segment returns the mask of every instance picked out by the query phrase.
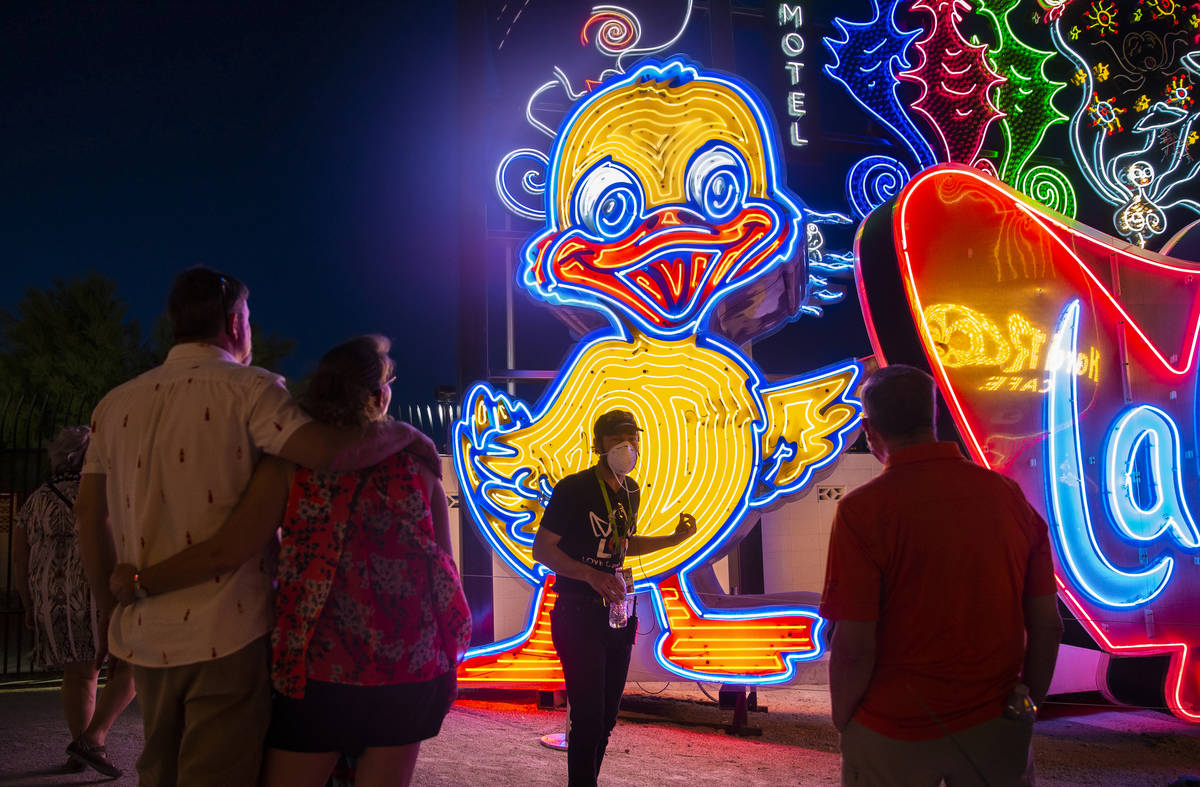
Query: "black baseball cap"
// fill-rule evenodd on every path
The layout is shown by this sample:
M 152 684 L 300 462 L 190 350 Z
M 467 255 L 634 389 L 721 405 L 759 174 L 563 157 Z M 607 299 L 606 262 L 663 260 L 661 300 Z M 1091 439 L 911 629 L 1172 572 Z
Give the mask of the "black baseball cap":
M 632 413 L 626 410 L 614 409 L 599 416 L 595 422 L 593 431 L 596 441 L 605 436 L 614 435 L 630 429 L 642 431 Z

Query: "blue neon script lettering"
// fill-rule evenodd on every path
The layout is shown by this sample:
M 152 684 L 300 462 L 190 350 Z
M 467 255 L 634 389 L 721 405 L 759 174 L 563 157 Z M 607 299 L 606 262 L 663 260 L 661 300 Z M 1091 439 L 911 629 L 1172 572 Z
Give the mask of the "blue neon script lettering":
M 1152 541 L 1167 531 L 1182 547 L 1193 548 L 1200 546 L 1200 533 L 1184 501 L 1179 435 L 1175 424 L 1165 412 L 1148 404 L 1129 407 L 1123 412 L 1109 432 L 1105 454 L 1106 506 L 1110 517 L 1125 536 L 1136 541 Z M 1144 509 L 1134 497 L 1135 460 L 1144 445 L 1149 455 L 1149 486 L 1153 496 L 1153 503 Z M 1163 466 L 1169 461 L 1169 469 Z
M 1110 607 L 1129 608 L 1147 604 L 1164 590 L 1172 574 L 1175 559 L 1168 555 L 1159 555 L 1140 571 L 1124 570 L 1113 565 L 1097 543 L 1083 479 L 1083 468 L 1078 419 L 1077 376 L 1060 364 L 1048 371 L 1048 388 L 1045 407 L 1046 446 L 1045 450 L 1046 480 L 1049 493 L 1051 529 L 1063 566 L 1076 586 L 1097 603 Z M 1052 343 L 1051 357 L 1076 357 L 1080 302 L 1073 299 L 1060 315 Z M 1111 464 L 1123 446 L 1135 451 L 1137 439 L 1128 443 L 1119 436 L 1110 442 L 1105 461 Z M 1163 478 L 1162 470 L 1156 470 L 1156 478 Z

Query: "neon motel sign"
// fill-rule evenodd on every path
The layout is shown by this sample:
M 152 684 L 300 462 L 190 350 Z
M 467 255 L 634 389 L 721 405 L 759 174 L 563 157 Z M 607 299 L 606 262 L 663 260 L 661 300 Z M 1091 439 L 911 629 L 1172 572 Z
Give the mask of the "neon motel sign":
M 793 3 L 779 3 L 778 8 L 778 23 L 783 32 L 780 39 L 780 49 L 788 60 L 785 64 L 791 89 L 787 95 L 787 111 L 790 118 L 788 135 L 789 143 L 795 147 L 805 147 L 809 141 L 802 136 L 802 129 L 800 121 L 807 113 L 805 106 L 806 94 L 801 88 L 805 63 L 801 58 L 804 54 L 806 45 L 802 30 L 803 24 L 803 6 Z

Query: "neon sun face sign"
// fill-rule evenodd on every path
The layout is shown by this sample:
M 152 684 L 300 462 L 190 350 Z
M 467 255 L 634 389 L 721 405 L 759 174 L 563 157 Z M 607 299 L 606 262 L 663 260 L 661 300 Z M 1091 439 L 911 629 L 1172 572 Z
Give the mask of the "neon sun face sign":
M 663 670 L 683 678 L 763 684 L 790 680 L 796 663 L 822 655 L 821 621 L 813 608 L 777 606 L 723 611 L 709 608 L 693 591 L 688 574 L 719 555 L 743 533 L 749 514 L 803 488 L 838 456 L 860 416 L 853 392 L 862 369 L 853 360 L 785 381 L 769 382 L 737 346 L 708 328 L 717 303 L 785 264 L 822 265 L 812 223 L 827 218 L 807 210 L 782 181 L 778 141 L 763 101 L 740 80 L 672 59 L 642 62 L 633 72 L 612 74 L 581 97 L 563 121 L 546 158 L 544 224 L 522 247 L 519 282 L 534 296 L 554 304 L 589 309 L 606 315 L 611 326 L 582 339 L 538 404 L 532 406 L 480 382 L 469 391 L 453 437 L 455 466 L 466 507 L 485 538 L 513 570 L 537 589 L 527 628 L 510 639 L 472 650 L 458 672 L 463 684 L 516 683 L 557 686 L 562 674 L 548 637 L 547 614 L 554 601 L 553 578 L 531 555 L 537 521 L 557 480 L 594 464 L 589 435 L 594 418 L 611 408 L 629 409 L 646 428 L 636 478 L 643 490 L 639 534 L 666 535 L 684 511 L 695 515 L 699 532 L 680 545 L 648 554 L 633 564 L 637 592 L 647 594 L 660 630 L 653 654 Z M 820 299 L 822 279 L 808 293 Z
M 1200 588 L 1200 535 L 1193 508 L 1200 499 L 1197 471 L 1196 357 L 1200 323 L 1200 267 L 1137 249 L 1047 212 L 1013 190 L 971 169 L 940 166 L 919 175 L 896 198 L 893 209 L 878 210 L 859 230 L 859 289 L 877 353 L 891 361 L 928 362 L 973 458 L 1019 481 L 1031 501 L 1045 512 L 1053 542 L 1061 596 L 1103 650 L 1116 655 L 1168 654 L 1167 704 L 1179 716 L 1200 722 L 1200 664 L 1196 660 L 1200 615 L 1194 600 Z M 1022 345 L 1029 351 L 1018 364 L 1032 382 L 1011 387 L 990 385 L 1001 359 L 1013 364 L 1012 350 Z M 1016 316 L 1026 326 L 1017 340 L 980 318 L 989 314 Z

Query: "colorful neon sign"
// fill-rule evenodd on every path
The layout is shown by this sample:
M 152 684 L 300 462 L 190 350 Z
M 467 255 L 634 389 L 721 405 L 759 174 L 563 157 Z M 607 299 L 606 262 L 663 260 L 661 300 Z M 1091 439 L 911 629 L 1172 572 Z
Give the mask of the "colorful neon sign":
M 716 304 L 785 264 L 794 267 L 808 284 L 790 320 L 841 297 L 831 278 L 850 269 L 847 257 L 826 253 L 818 223 L 847 221 L 846 217 L 807 210 L 782 180 L 779 143 L 763 101 L 742 81 L 676 59 L 643 62 L 627 74 L 615 69 L 578 98 L 563 121 L 546 156 L 545 178 L 523 177 L 526 187 L 544 192 L 543 210 L 527 209 L 544 222 L 522 247 L 518 281 L 535 297 L 553 304 L 593 309 L 607 316 L 611 326 L 582 340 L 536 405 L 531 406 L 483 382 L 470 389 L 453 436 L 454 460 L 465 507 L 485 538 L 516 573 L 539 589 L 527 629 L 513 639 L 472 650 L 458 672 L 464 682 L 552 683 L 557 673 L 545 649 L 543 620 L 552 605 L 551 578 L 530 551 L 539 517 L 557 480 L 593 464 L 589 427 L 599 414 L 615 407 L 630 410 L 645 427 L 636 478 L 643 491 L 639 533 L 651 536 L 672 533 L 681 512 L 695 515 L 699 532 L 685 542 L 633 560 L 636 592 L 649 594 L 662 633 L 654 654 L 662 668 L 681 677 L 766 684 L 791 679 L 797 662 L 821 655 L 820 622 L 812 608 L 772 606 L 728 612 L 708 609 L 690 590 L 688 572 L 716 558 L 742 534 L 750 511 L 773 505 L 782 496 L 802 489 L 839 455 L 860 414 L 852 395 L 862 369 L 853 361 L 805 375 L 770 383 L 738 347 L 709 328 Z M 631 39 L 613 34 L 605 39 L 614 50 Z M 502 166 L 533 157 L 522 151 L 509 157 Z
M 1003 372 L 991 375 L 978 385 L 978 390 L 995 391 L 1047 392 L 1047 382 L 1042 372 L 1060 369 L 1098 382 L 1101 365 L 1100 351 L 1094 346 L 1069 357 L 1058 348 L 1047 344 L 1048 333 L 1019 312 L 1010 312 L 1004 321 L 1005 329 L 1000 329 L 1000 323 L 981 311 L 962 304 L 930 304 L 924 308 L 923 318 L 940 361 L 947 368 L 977 367 L 980 371 Z
M 1200 328 L 1200 267 L 1143 251 L 1042 210 L 1027 198 L 973 169 L 940 166 L 919 175 L 897 196 L 894 210 L 874 213 L 859 232 L 859 285 L 875 349 L 887 360 L 928 363 L 973 458 L 1012 477 L 1047 515 L 1063 599 L 1094 639 L 1110 654 L 1170 654 L 1165 697 L 1176 715 L 1200 722 L 1200 668 L 1192 656 L 1200 638 L 1200 612 L 1193 601 L 1200 588 L 1200 534 L 1191 508 L 1200 497 L 1194 441 L 1197 427 L 1195 362 Z M 1044 365 L 1032 390 L 983 389 L 978 385 L 983 363 L 999 360 L 1004 332 L 973 326 L 984 339 L 977 352 L 948 355 L 944 348 L 946 304 L 969 304 L 976 322 L 985 315 L 1020 315 L 1031 327 L 1048 326 Z M 917 358 L 905 335 L 916 338 Z
M 631 318 L 642 331 L 677 337 L 695 332 L 725 295 L 793 256 L 804 238 L 801 210 L 779 179 L 778 154 L 763 142 L 772 131 L 760 106 L 734 81 L 720 76 L 699 80 L 696 70 L 676 61 L 661 66 L 652 62 L 590 94 L 571 111 L 550 155 L 546 227 L 524 247 L 523 285 L 550 303 L 598 308 Z
M 995 71 L 1005 79 L 996 89 L 996 106 L 1001 115 L 998 121 L 1004 140 L 998 172 L 1000 178 L 1047 205 L 1073 216 L 1075 211 L 1064 210 L 1055 202 L 1068 200 L 1067 194 L 1074 194 L 1069 182 L 1060 171 L 1042 166 L 1027 169 L 1029 160 L 1040 146 L 1048 130 L 1054 125 L 1065 122 L 1069 118 L 1053 106 L 1054 97 L 1067 85 L 1047 77 L 1046 66 L 1055 53 L 1037 49 L 1022 41 L 1012 28 L 1011 19 L 1019 4 L 1019 0 L 978 0 L 977 11 L 991 22 L 998 43 L 987 51 L 987 58 Z M 1038 191 L 1051 183 L 1056 183 L 1062 196 L 1054 194 L 1039 195 Z
M 1120 236 L 1145 247 L 1167 232 L 1170 212 L 1178 210 L 1200 214 L 1200 203 L 1188 196 L 1188 184 L 1193 184 L 1200 169 L 1195 162 L 1193 130 L 1200 112 L 1192 108 L 1190 86 L 1200 75 L 1200 61 L 1190 34 L 1176 26 L 1175 3 L 1154 4 L 1151 15 L 1138 12 L 1122 20 L 1115 4 L 1094 0 L 1090 3 L 1065 4 L 1049 27 L 1054 45 L 1076 70 L 1074 82 L 1080 89 L 1077 107 L 1070 120 L 1068 140 L 1083 177 L 1101 199 L 1114 207 L 1113 224 Z M 1116 36 L 1124 36 L 1116 49 L 1109 41 Z M 1151 95 L 1160 95 L 1165 98 L 1152 102 Z M 1175 60 L 1178 48 L 1186 52 Z
M 637 479 L 645 490 L 639 531 L 647 535 L 669 535 L 682 512 L 692 513 L 698 521 L 699 535 L 673 548 L 645 556 L 637 565 L 637 576 L 652 580 L 701 561 L 735 532 L 749 508 L 767 506 L 780 496 L 803 488 L 815 472 L 837 458 L 846 428 L 856 423 L 857 411 L 850 397 L 859 371 L 853 363 L 779 383 L 768 383 L 736 348 L 709 335 L 671 341 L 640 334 L 617 336 L 603 332 L 582 343 L 564 365 L 564 371 L 534 409 L 482 383 L 472 388 L 455 434 L 455 459 L 466 506 L 490 543 L 518 574 L 535 583 L 544 569 L 533 560 L 531 549 L 538 517 L 556 480 L 592 464 L 590 424 L 602 413 L 615 407 L 629 410 L 647 427 Z
M 873 153 L 852 165 L 846 180 L 846 199 L 861 217 L 894 195 L 913 173 L 939 162 L 965 163 L 991 172 L 1038 201 L 1071 217 L 1078 208 L 1075 186 L 1062 167 L 1034 162 L 1049 129 L 1068 120 L 1068 139 L 1084 183 L 1115 208 L 1113 223 L 1119 234 L 1143 247 L 1166 233 L 1172 211 L 1200 212 L 1200 204 L 1186 192 L 1198 173 L 1193 146 L 1200 140 L 1191 93 L 1200 72 L 1200 52 L 1188 51 L 1200 37 L 1178 25 L 1179 3 L 1156 2 L 1125 17 L 1112 2 L 1052 2 L 1045 17 L 1057 54 L 1069 61 L 1080 98 L 1070 119 L 1054 105 L 1068 86 L 1047 76 L 1047 66 L 1056 53 L 1032 47 L 1014 31 L 1013 18 L 1020 0 L 976 0 L 975 7 L 991 28 L 992 46 L 967 40 L 959 31 L 972 4 L 961 0 L 872 0 L 872 17 L 866 21 L 832 20 L 840 35 L 824 39 L 833 60 L 824 70 L 903 144 L 907 157 Z M 900 10 L 927 20 L 927 29 L 904 31 L 895 21 Z M 897 95 L 898 80 L 918 83 L 920 96 L 906 106 Z M 979 155 L 987 138 L 999 150 L 997 160 Z M 1000 139 L 988 135 L 991 127 L 999 128 Z
M 846 195 L 852 207 L 861 218 L 891 197 L 910 179 L 910 173 L 943 161 L 966 163 L 992 171 L 1042 203 L 1071 216 L 1077 208 L 1074 188 L 1061 170 L 1044 164 L 1030 164 L 1049 127 L 1066 119 L 1053 105 L 1053 98 L 1064 85 L 1047 79 L 1044 68 L 1052 54 L 1027 45 L 1014 32 L 1009 20 L 1018 0 L 980 0 L 978 10 L 991 24 L 996 42 L 992 48 L 965 40 L 958 28 L 969 5 L 961 0 L 911 3 L 889 0 L 882 8 L 877 0 L 872 0 L 873 18 L 862 23 L 836 18 L 832 21 L 842 37 L 824 39 L 834 59 L 824 70 L 864 108 L 886 126 L 907 149 L 909 163 L 889 155 L 871 154 L 852 165 L 846 179 Z M 931 20 L 929 29 L 902 30 L 895 21 L 898 10 L 920 11 Z M 991 126 L 1001 129 L 999 166 L 978 154 Z M 897 91 L 902 79 L 921 85 L 920 97 L 909 105 L 901 103 Z M 922 116 L 923 123 L 916 122 L 914 114 Z
M 910 106 L 930 123 L 940 144 L 940 160 L 975 165 L 988 126 L 1003 114 L 992 103 L 992 88 L 1007 81 L 992 69 L 984 56 L 986 45 L 972 45 L 965 40 L 958 28 L 962 20 L 961 11 L 970 9 L 970 4 L 963 0 L 916 0 L 911 10 L 925 12 L 934 18 L 928 34 L 914 43 L 918 56 L 917 66 L 899 74 L 900 79 L 915 82 L 921 87 L 921 95 Z
M 833 62 L 825 66 L 825 73 L 843 86 L 855 101 L 893 133 L 905 146 L 918 170 L 938 162 L 932 149 L 899 99 L 897 91 L 900 71 L 911 67 L 905 52 L 923 30 L 906 31 L 898 28 L 895 17 L 902 0 L 885 0 L 886 4 L 881 10 L 879 0 L 871 0 L 873 16 L 865 22 L 852 22 L 836 17 L 833 22 L 841 38 L 826 37 L 823 42 L 830 51 Z M 902 162 L 892 156 L 870 155 L 853 165 L 847 176 L 846 190 L 849 202 L 858 216 L 862 217 L 891 197 L 910 179 L 909 171 Z

